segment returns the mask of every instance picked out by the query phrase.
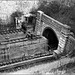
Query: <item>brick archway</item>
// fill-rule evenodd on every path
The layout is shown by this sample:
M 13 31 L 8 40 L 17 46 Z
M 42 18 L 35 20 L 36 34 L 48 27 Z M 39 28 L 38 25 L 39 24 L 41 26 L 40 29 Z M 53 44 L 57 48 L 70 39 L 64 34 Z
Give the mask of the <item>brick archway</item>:
M 35 32 L 37 35 L 42 35 L 42 32 L 45 32 L 45 34 L 48 33 L 47 31 L 49 31 L 50 33 L 54 33 L 51 35 L 53 37 L 53 36 L 56 37 L 59 40 L 57 41 L 58 44 L 55 44 L 56 46 L 52 48 L 55 48 L 56 50 L 53 49 L 57 54 L 60 54 L 64 52 L 64 53 L 68 53 L 70 50 L 73 50 L 75 48 L 75 45 L 74 45 L 75 42 L 73 42 L 74 39 L 73 39 L 73 35 L 71 35 L 71 27 L 67 25 L 61 23 L 60 22 L 52 18 L 41 11 L 39 11 L 37 12 L 37 19 L 36 19 L 36 28 L 35 28 Z M 45 29 L 47 27 L 51 28 L 49 30 Z M 55 39 L 55 38 L 50 38 L 50 39 Z M 59 46 L 57 47 L 57 46 Z M 45 29 L 45 30 L 44 29 Z M 50 34 L 49 34 L 50 35 Z M 57 35 L 57 36 L 56 36 Z M 72 38 L 71 37 L 72 37 Z M 51 43 L 50 43 L 51 44 Z M 54 45 L 53 45 L 54 46 Z
M 42 35 L 46 38 L 48 39 L 49 50 L 51 47 L 52 50 L 56 50 L 58 48 L 58 44 L 59 42 L 56 34 L 52 28 L 48 27 L 44 28 Z

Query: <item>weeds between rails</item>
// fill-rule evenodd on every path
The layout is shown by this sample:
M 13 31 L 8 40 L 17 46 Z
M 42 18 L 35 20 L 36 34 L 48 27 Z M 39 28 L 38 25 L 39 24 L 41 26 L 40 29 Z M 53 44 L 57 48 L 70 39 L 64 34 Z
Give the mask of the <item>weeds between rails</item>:
M 26 69 L 33 66 L 40 64 L 42 64 L 42 62 L 43 60 L 43 63 L 50 62 L 54 61 L 56 59 L 53 57 L 46 57 L 45 59 L 45 56 L 49 56 L 53 54 L 42 54 L 44 55 L 40 55 L 36 56 L 33 58 L 30 57 L 29 59 L 28 57 L 29 62 L 24 63 L 20 63 L 18 64 L 17 62 L 17 65 L 14 65 L 15 63 L 14 64 L 9 66 L 8 68 L 8 66 L 1 69 L 0 70 L 1 73 L 6 72 L 12 72 L 17 71 L 23 69 L 25 69 L 26 67 Z M 26 61 L 26 59 L 25 59 L 23 60 L 22 60 L 19 62 Z M 39 58 L 38 60 L 36 59 Z M 42 57 L 44 58 L 41 58 Z M 31 59 L 31 62 L 30 60 Z M 33 60 L 33 61 L 32 62 L 32 60 Z

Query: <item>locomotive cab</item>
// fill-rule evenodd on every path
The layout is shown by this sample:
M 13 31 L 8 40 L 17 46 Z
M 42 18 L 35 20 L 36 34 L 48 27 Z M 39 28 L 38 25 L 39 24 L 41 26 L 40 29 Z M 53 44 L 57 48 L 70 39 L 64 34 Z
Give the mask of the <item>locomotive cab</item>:
M 36 16 L 32 14 L 28 14 L 26 15 L 25 16 L 25 21 L 27 24 L 28 25 L 34 25 L 36 22 Z
M 18 29 L 22 28 L 23 30 L 23 31 L 27 32 L 26 31 L 31 28 L 32 28 L 34 32 L 35 30 L 36 18 L 37 17 L 33 14 L 28 14 L 21 16 L 22 17 L 15 19 L 17 20 L 16 23 L 16 29 Z
M 36 16 L 32 14 L 26 14 L 28 15 L 24 15 L 25 20 L 24 23 L 26 24 L 21 24 L 24 26 L 22 27 L 27 27 L 27 29 L 28 29 L 32 28 L 34 32 L 35 30 L 36 18 Z

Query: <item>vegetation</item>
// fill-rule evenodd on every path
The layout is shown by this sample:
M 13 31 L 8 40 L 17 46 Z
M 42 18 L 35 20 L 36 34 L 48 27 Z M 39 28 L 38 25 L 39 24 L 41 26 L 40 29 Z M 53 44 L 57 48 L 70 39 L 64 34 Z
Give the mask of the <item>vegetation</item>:
M 74 26 L 75 22 L 75 5 L 74 4 L 70 6 L 65 5 L 57 1 L 50 1 L 52 2 L 43 1 L 37 10 L 34 11 L 41 10 L 42 11 L 49 16 L 59 21 L 64 24 L 66 24 L 70 26 L 71 26 L 73 32 L 75 33 L 75 24 Z
M 15 24 L 15 17 L 21 17 L 23 13 L 19 11 L 17 11 L 11 14 L 11 23 L 14 24 Z

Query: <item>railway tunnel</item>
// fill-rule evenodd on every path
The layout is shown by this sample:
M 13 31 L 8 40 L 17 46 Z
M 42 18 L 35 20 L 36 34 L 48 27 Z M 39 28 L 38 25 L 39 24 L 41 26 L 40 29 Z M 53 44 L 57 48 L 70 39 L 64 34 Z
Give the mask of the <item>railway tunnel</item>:
M 49 51 L 49 49 L 54 50 L 56 50 L 58 48 L 58 44 L 59 42 L 56 34 L 53 29 L 49 28 L 51 27 L 46 27 L 43 31 L 42 35 L 48 40 L 48 47 L 49 45 L 48 49 Z

